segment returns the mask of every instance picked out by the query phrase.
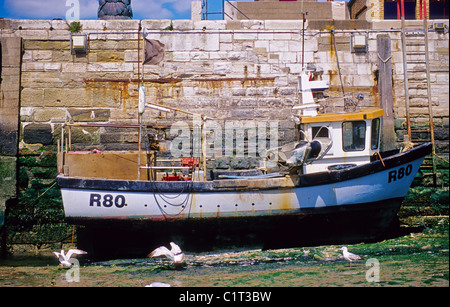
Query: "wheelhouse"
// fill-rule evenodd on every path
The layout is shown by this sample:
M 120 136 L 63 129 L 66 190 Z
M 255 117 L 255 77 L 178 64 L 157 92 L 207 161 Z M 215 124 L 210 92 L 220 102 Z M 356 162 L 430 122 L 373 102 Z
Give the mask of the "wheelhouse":
M 336 113 L 318 114 L 315 116 L 299 116 L 300 122 L 300 135 L 303 140 L 319 141 L 321 149 L 319 155 L 320 159 L 312 159 L 303 165 L 303 173 L 309 173 L 359 165 L 370 162 L 372 156 L 377 155 L 380 145 L 380 136 L 381 118 L 384 114 L 384 109 L 375 109 L 371 110 L 364 110 L 353 113 Z

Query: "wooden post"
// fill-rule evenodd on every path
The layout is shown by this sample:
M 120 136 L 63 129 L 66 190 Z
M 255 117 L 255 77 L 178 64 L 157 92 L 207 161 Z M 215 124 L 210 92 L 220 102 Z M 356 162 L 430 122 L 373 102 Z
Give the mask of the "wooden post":
M 379 102 L 380 106 L 386 112 L 382 119 L 382 126 L 381 151 L 391 150 L 396 148 L 396 136 L 394 128 L 393 96 L 392 71 L 391 48 L 391 40 L 388 34 L 381 34 L 377 36 L 378 67 L 379 71 L 378 84 Z

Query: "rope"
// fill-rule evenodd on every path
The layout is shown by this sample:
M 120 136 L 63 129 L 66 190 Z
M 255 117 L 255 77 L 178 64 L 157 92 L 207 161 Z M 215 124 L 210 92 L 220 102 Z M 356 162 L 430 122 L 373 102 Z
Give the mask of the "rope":
M 159 188 L 156 182 L 156 177 L 155 179 L 150 181 L 152 188 L 152 193 L 155 200 L 156 204 L 166 220 L 168 216 L 169 217 L 177 216 L 183 213 L 186 208 L 189 207 L 188 217 L 190 213 L 193 197 L 192 198 L 193 184 L 193 180 L 185 184 L 181 190 L 178 194 L 172 195 L 168 195 L 163 193 Z M 174 214 L 170 214 L 164 210 L 159 201 L 157 196 L 165 203 L 170 206 L 175 207 L 183 207 L 179 212 Z M 147 155 L 150 148 L 150 144 L 148 141 L 148 130 L 144 125 L 144 132 L 147 136 L 147 138 L 144 138 L 144 144 L 147 149 Z M 182 199 L 180 203 L 173 203 L 172 201 L 183 195 L 181 194 L 186 194 L 186 198 Z M 150 176 L 147 177 L 150 179 Z
M 382 164 L 384 168 L 385 166 L 385 164 L 379 152 L 376 152 L 376 153 L 380 159 L 380 160 Z
M 35 203 L 36 203 L 38 199 L 48 192 L 54 185 L 56 185 L 57 182 L 55 181 L 51 186 L 40 195 L 37 197 Z
M 449 164 L 449 161 L 443 157 L 440 156 L 435 153 L 433 153 L 433 155 L 440 159 L 444 161 L 448 164 Z

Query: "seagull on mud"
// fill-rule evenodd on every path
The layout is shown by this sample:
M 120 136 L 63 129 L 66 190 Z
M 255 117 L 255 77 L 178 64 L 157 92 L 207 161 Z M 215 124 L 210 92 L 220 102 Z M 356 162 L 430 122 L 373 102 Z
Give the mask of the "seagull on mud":
M 154 282 L 148 285 L 145 285 L 145 287 L 171 287 L 171 285 L 166 283 L 158 282 Z
M 347 246 L 346 248 L 345 246 L 340 249 L 343 251 L 343 255 L 344 259 L 345 259 L 350 262 L 350 263 L 354 261 L 360 260 L 363 259 L 359 256 L 348 251 Z
M 85 251 L 77 249 L 69 249 L 69 250 L 66 255 L 63 249 L 61 252 L 53 252 L 55 255 L 59 260 L 62 267 L 70 268 L 72 265 L 73 264 L 69 262 L 69 260 L 73 254 L 88 254 Z
M 173 242 L 170 242 L 171 248 L 171 250 L 170 250 L 164 246 L 158 247 L 147 256 L 149 258 L 153 258 L 157 257 L 164 256 L 170 259 L 175 267 L 176 268 L 180 268 L 184 266 L 185 262 L 184 263 L 185 256 L 182 252 L 179 246 Z

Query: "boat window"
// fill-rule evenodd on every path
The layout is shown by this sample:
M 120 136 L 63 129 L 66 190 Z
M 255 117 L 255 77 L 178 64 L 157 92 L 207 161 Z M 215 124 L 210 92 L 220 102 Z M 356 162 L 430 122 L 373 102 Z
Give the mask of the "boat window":
M 327 127 L 323 126 L 319 127 L 312 127 L 312 135 L 313 139 L 320 138 L 329 138 L 329 132 Z
M 380 127 L 380 118 L 376 118 L 372 120 L 371 135 L 371 149 L 373 150 L 377 150 L 379 146 Z
M 343 122 L 342 126 L 343 142 L 343 151 L 361 151 L 365 149 L 365 137 L 366 125 L 365 121 L 352 121 L 350 122 Z
M 331 133 L 332 131 L 326 126 L 317 126 L 315 127 L 311 127 L 312 139 L 312 140 L 320 142 L 322 150 L 321 149 L 320 157 L 322 157 L 328 154 L 332 155 L 333 151 L 331 150 L 332 144 Z

